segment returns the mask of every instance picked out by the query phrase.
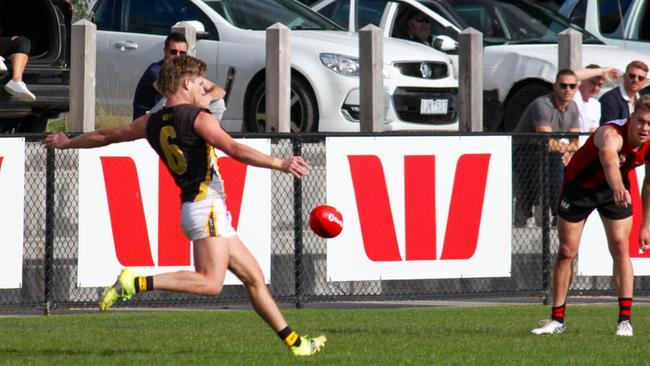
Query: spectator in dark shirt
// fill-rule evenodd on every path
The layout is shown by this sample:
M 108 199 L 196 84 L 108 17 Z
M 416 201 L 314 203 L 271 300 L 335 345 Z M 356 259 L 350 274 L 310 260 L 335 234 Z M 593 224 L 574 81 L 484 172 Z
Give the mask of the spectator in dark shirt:
M 187 40 L 183 34 L 174 32 L 169 34 L 165 40 L 164 45 L 164 58 L 157 62 L 153 63 L 146 69 L 137 85 L 133 101 L 133 118 L 134 120 L 143 115 L 148 111 L 151 110 L 162 97 L 162 96 L 156 89 L 154 84 L 158 78 L 163 63 L 175 57 L 187 54 L 188 46 Z

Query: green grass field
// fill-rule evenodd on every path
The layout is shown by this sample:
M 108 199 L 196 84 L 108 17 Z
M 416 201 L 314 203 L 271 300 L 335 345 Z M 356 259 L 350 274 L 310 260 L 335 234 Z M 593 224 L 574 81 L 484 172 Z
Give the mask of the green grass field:
M 0 318 L 0 365 L 279 365 L 302 364 L 354 365 L 640 365 L 650 363 L 648 340 L 650 328 L 649 306 L 634 306 L 635 337 L 622 338 L 613 336 L 617 310 L 615 305 L 570 305 L 567 311 L 568 334 L 547 336 L 532 336 L 527 331 L 548 315 L 549 308 L 539 305 L 519 305 L 515 306 L 402 308 L 396 309 L 285 309 L 285 315 L 295 330 L 312 335 L 323 333 L 328 337 L 328 343 L 322 352 L 309 359 L 295 359 L 279 339 L 252 311 L 244 310 L 126 312 L 117 310 L 109 313 Z

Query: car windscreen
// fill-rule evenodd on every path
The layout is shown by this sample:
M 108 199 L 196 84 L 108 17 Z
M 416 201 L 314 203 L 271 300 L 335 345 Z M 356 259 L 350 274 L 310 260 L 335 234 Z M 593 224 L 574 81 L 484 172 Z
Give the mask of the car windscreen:
M 504 1 L 484 0 L 452 0 L 448 3 L 463 21 L 468 25 L 482 32 L 486 44 L 517 44 L 540 43 L 557 43 L 559 33 L 571 28 L 581 33 L 584 44 L 603 44 L 598 39 L 579 26 L 572 24 L 564 18 L 543 7 L 537 6 L 527 1 L 508 0 Z
M 216 11 L 225 19 L 238 28 L 254 30 L 263 30 L 276 23 L 281 23 L 293 30 L 341 30 L 342 28 L 317 13 L 312 11 L 305 6 L 292 0 L 202 0 L 208 5 Z

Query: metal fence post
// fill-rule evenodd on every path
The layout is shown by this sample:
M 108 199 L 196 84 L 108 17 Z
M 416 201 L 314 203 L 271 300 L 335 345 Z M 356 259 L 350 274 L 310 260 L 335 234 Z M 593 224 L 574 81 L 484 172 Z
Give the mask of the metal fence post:
M 304 262 L 303 257 L 303 243 L 302 239 L 303 235 L 302 204 L 302 182 L 299 178 L 294 178 L 294 248 L 295 284 L 296 308 L 302 308 L 303 306 L 304 295 L 303 276 L 304 271 L 303 266 Z M 295 134 L 293 138 L 293 156 L 302 156 L 302 141 L 300 135 Z
M 53 281 L 54 275 L 53 271 L 54 251 L 54 225 L 53 225 L 55 210 L 54 211 L 55 177 L 55 150 L 50 148 L 46 150 L 46 198 L 45 202 L 46 206 L 45 223 L 45 247 L 44 270 L 44 315 L 50 315 L 52 305 Z

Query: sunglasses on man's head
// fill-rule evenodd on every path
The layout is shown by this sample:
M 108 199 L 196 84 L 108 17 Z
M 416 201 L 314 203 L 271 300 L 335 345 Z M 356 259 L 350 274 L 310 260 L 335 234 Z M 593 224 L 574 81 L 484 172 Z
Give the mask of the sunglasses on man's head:
M 170 49 L 168 50 L 170 54 L 175 56 L 178 55 L 186 55 L 187 53 L 188 52 L 174 49 Z
M 627 74 L 630 80 L 635 81 L 633 80 L 643 81 L 647 78 L 644 76 L 633 74 Z
M 559 83 L 559 87 L 562 89 L 570 89 L 572 90 L 576 88 L 577 84 L 575 83 Z

